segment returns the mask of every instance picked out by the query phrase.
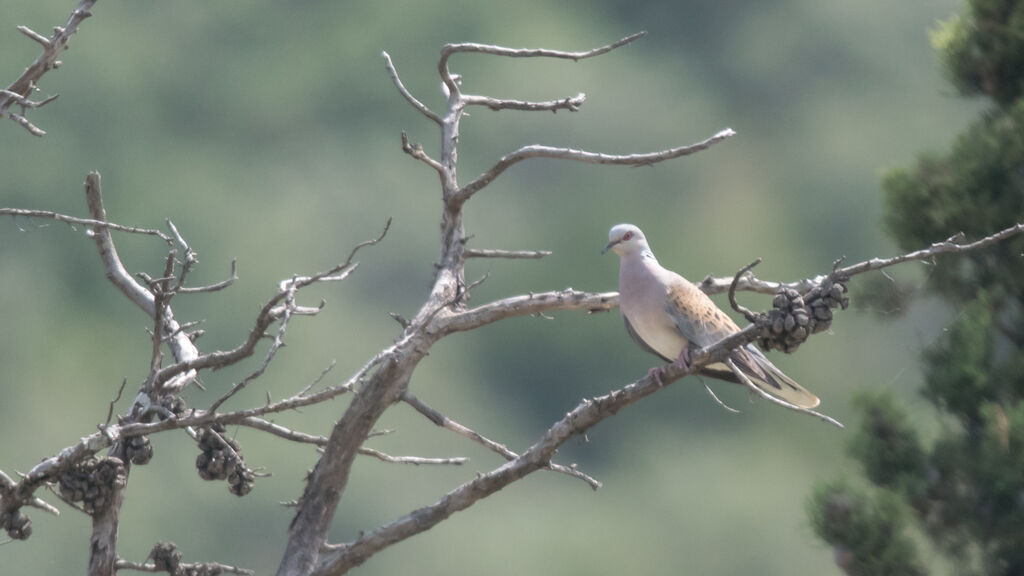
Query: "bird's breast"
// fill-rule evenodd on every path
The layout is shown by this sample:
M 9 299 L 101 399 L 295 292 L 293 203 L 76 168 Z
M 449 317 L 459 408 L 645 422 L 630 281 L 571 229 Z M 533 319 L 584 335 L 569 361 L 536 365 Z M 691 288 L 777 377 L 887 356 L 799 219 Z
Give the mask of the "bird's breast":
M 633 289 L 623 290 L 620 282 L 620 309 L 636 333 L 645 343 L 664 357 L 673 359 L 677 357 L 688 342 L 677 330 L 666 310 L 667 295 L 665 286 L 655 283 L 642 283 L 643 289 Z

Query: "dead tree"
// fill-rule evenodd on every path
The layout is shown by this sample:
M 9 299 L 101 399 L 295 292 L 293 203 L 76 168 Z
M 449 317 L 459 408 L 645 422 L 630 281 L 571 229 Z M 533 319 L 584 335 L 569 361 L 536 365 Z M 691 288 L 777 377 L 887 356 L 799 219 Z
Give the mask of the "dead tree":
M 189 276 L 196 263 L 195 253 L 170 220 L 164 230 L 126 226 L 110 221 L 102 201 L 99 173 L 89 173 L 84 184 L 89 217 L 76 217 L 42 210 L 0 209 L 0 214 L 54 220 L 87 227 L 110 281 L 152 321 L 152 343 L 147 378 L 130 388 L 136 396 L 126 411 L 114 418 L 114 401 L 103 425 L 15 478 L 0 471 L 0 525 L 12 539 L 27 539 L 32 533 L 26 507 L 57 513 L 37 492 L 50 486 L 67 505 L 92 517 L 90 575 L 110 575 L 122 570 L 165 571 L 174 575 L 217 572 L 251 573 L 245 569 L 213 563 L 186 564 L 173 545 L 158 543 L 145 561 L 129 561 L 116 554 L 119 514 L 132 467 L 144 465 L 153 457 L 149 436 L 174 431 L 192 436 L 202 452 L 196 463 L 201 478 L 226 481 L 234 494 L 247 495 L 260 472 L 248 467 L 237 442 L 225 434 L 226 426 L 245 426 L 298 443 L 318 446 L 322 453 L 298 501 L 278 575 L 342 575 L 388 547 L 434 527 L 445 519 L 540 469 L 575 477 L 596 490 L 602 484 L 579 469 L 553 461 L 557 448 L 661 387 L 647 376 L 572 407 L 524 450 L 516 452 L 430 407 L 409 390 L 411 376 L 436 342 L 451 334 L 473 330 L 509 318 L 559 310 L 606 311 L 617 307 L 617 295 L 569 289 L 516 295 L 471 307 L 467 298 L 476 285 L 465 280 L 465 262 L 471 258 L 539 258 L 547 252 L 469 248 L 463 209 L 467 202 L 513 165 L 533 157 L 629 166 L 648 165 L 697 153 L 735 134 L 729 128 L 695 144 L 642 154 L 616 155 L 539 145 L 524 146 L 500 158 L 493 166 L 463 185 L 456 176 L 461 121 L 469 107 L 495 111 L 576 111 L 585 101 L 584 94 L 546 101 L 520 101 L 464 93 L 460 76 L 450 71 L 450 58 L 464 52 L 499 57 L 583 60 L 607 53 L 641 38 L 642 32 L 605 46 L 581 52 L 509 48 L 479 44 L 444 45 L 437 67 L 447 104 L 443 111 L 432 111 L 405 88 L 388 54 L 383 54 L 386 68 L 401 96 L 439 129 L 439 145 L 435 157 L 402 133 L 401 150 L 436 172 L 441 187 L 440 242 L 431 288 L 415 315 L 407 320 L 396 316 L 401 331 L 393 344 L 380 350 L 340 384 L 320 386 L 329 368 L 314 382 L 285 399 L 239 409 L 224 409 L 230 399 L 263 374 L 278 352 L 294 318 L 315 315 L 324 307 L 300 304 L 300 296 L 310 285 L 343 280 L 357 269 L 356 254 L 385 239 L 390 221 L 378 237 L 356 245 L 341 263 L 320 273 L 283 279 L 255 317 L 246 338 L 231 350 L 203 351 L 196 345 L 197 323 L 178 321 L 171 306 L 177 296 L 228 289 L 235 280 L 233 263 L 228 279 L 209 286 L 191 286 Z M 460 464 L 464 458 L 395 457 L 364 446 L 381 415 L 397 403 L 407 403 L 431 422 L 488 448 L 504 459 L 500 465 L 453 488 L 440 499 L 340 544 L 325 539 L 358 453 L 392 461 L 426 464 Z M 846 306 L 845 283 L 853 275 L 935 255 L 979 249 L 1024 230 L 1022 224 L 969 244 L 954 238 L 909 254 L 842 267 L 836 262 L 829 273 L 789 283 L 759 281 L 747 266 L 731 278 L 707 278 L 700 286 L 709 293 L 729 292 L 733 306 L 752 322 L 743 331 L 693 354 L 690 369 L 668 368 L 661 380 L 667 385 L 724 357 L 735 347 L 757 340 L 764 346 L 792 351 L 813 331 L 801 330 L 792 317 L 814 313 L 823 327 L 831 321 L 831 309 Z M 151 236 L 168 246 L 161 277 L 129 273 L 118 256 L 113 233 Z M 351 399 L 340 419 L 326 435 L 287 428 L 267 419 L 274 414 L 320 403 L 341 396 Z M 250 372 L 206 407 L 187 407 L 180 394 L 204 372 L 246 362 Z M 9 112 L 10 103 L 27 106 L 38 75 L 25 90 L 6 90 L 0 110 L 36 135 L 42 135 L 26 118 Z M 774 310 L 753 314 L 735 302 L 736 290 L 777 294 Z M 32 37 L 52 51 L 72 29 L 69 25 L 50 39 Z M 789 406 L 836 424 L 825 415 Z M 83 0 L 78 11 L 93 3 Z

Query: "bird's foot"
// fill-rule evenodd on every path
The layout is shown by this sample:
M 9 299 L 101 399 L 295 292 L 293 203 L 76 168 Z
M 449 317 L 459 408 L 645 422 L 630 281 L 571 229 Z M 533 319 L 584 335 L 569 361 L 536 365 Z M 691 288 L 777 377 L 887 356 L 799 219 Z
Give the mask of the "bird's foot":
M 648 377 L 653 378 L 659 387 L 664 387 L 664 384 L 661 378 L 663 371 L 663 366 L 657 366 L 652 368 L 648 372 Z
M 674 365 L 683 370 L 689 370 L 690 364 L 690 360 L 689 351 L 688 347 L 684 347 L 677 358 L 674 362 Z

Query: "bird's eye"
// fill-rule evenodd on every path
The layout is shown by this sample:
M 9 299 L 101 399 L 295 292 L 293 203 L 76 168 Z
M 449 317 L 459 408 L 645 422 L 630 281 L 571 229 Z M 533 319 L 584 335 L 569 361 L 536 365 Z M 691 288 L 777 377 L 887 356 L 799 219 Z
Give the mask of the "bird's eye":
M 627 241 L 632 239 L 633 237 L 633 232 L 626 232 L 623 237 L 623 240 Z

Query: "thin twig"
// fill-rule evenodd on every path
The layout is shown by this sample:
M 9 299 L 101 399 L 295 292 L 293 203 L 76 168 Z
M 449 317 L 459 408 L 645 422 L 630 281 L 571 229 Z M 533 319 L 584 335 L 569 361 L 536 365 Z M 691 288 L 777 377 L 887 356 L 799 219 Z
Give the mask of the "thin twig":
M 127 382 L 127 378 L 123 378 L 122 383 L 119 388 L 118 392 L 115 398 L 110 401 L 108 409 L 108 414 L 106 420 L 105 425 L 109 426 L 113 415 L 115 405 L 121 398 Z
M 319 384 L 333 369 L 336 365 L 336 360 L 332 360 L 328 366 L 320 373 L 320 375 L 298 393 L 297 396 L 302 396 L 309 392 L 312 388 Z
M 737 285 L 741 277 L 745 276 L 751 269 L 763 261 L 760 257 L 755 260 L 741 269 L 735 274 L 728 293 L 729 302 L 733 309 L 740 313 L 750 322 L 754 322 L 757 316 L 751 310 L 737 303 L 735 296 Z
M 507 460 L 514 460 L 520 456 L 504 445 L 493 441 L 473 430 L 451 419 L 435 409 L 428 406 L 413 394 L 406 392 L 401 399 L 438 426 L 456 433 L 500 455 Z M 573 467 L 561 465 L 556 463 L 549 463 L 549 468 L 554 471 L 572 476 L 583 480 L 589 484 L 595 490 L 603 486 L 601 482 Z
M 173 241 L 169 236 L 158 230 L 121 225 L 105 221 L 71 216 L 50 211 L 9 208 L 0 208 L 0 216 L 7 216 L 54 220 L 60 222 L 129 233 L 156 236 L 169 244 Z M 86 233 L 91 236 L 95 234 L 95 230 L 90 230 Z
M 236 271 L 236 260 L 232 259 L 230 267 L 230 277 L 222 281 L 210 285 L 194 287 L 181 287 L 176 291 L 181 294 L 209 293 L 219 291 L 232 285 L 238 278 Z
M 421 161 L 429 166 L 437 172 L 443 178 L 445 174 L 445 169 L 441 164 L 427 155 L 420 144 L 411 144 L 405 131 L 402 131 L 401 136 L 402 151 L 414 158 Z
M 387 70 L 393 82 L 400 93 L 410 104 L 425 116 L 439 125 L 442 123 L 441 119 L 437 114 L 433 112 L 425 105 L 414 97 L 407 89 L 401 81 L 389 54 L 385 51 L 382 51 L 382 56 L 385 60 Z
M 371 456 L 387 463 L 400 463 L 416 465 L 463 465 L 471 460 L 467 457 L 437 458 L 428 458 L 413 456 L 393 456 L 377 450 L 366 447 L 361 447 L 358 452 L 363 455 Z
M 540 57 L 562 59 L 569 59 L 576 61 L 600 55 L 630 43 L 646 35 L 645 30 L 621 39 L 611 44 L 585 51 L 573 52 L 544 49 L 517 49 L 485 44 L 467 43 L 446 44 L 441 51 L 441 56 L 438 63 L 438 70 L 449 95 L 449 100 L 460 97 L 460 93 L 456 76 L 450 72 L 448 65 L 449 58 L 455 53 L 477 53 L 516 58 L 527 58 Z
M 238 421 L 237 424 L 266 432 L 284 439 L 299 443 L 310 444 L 318 446 L 324 446 L 327 442 L 327 438 L 323 436 L 309 434 L 290 429 L 273 422 L 253 416 Z
M 274 334 L 272 342 L 266 353 L 262 362 L 258 368 L 243 379 L 232 386 L 230 390 L 215 401 L 207 411 L 215 413 L 220 406 L 254 380 L 258 379 L 267 369 L 278 351 L 284 344 L 283 339 L 295 304 L 294 299 L 297 288 L 293 281 L 289 288 L 284 305 L 284 311 L 278 324 L 278 328 Z
M 741 413 L 741 411 L 733 408 L 724 403 L 714 392 L 706 382 L 704 382 L 703 378 L 698 374 L 697 376 L 698 378 L 704 386 L 707 392 L 717 404 L 730 413 L 739 414 Z
M 956 241 L 958 234 L 945 241 L 934 243 L 929 247 L 888 258 L 875 258 L 834 270 L 833 274 L 850 277 L 875 270 L 879 270 L 909 261 L 928 261 L 936 255 L 952 253 L 962 253 L 986 247 L 1024 232 L 1024 223 L 1018 223 L 1014 225 L 970 243 L 962 244 Z M 818 286 L 828 278 L 827 274 L 807 278 L 792 282 L 776 282 L 760 280 L 751 276 L 745 276 L 738 281 L 736 289 L 765 294 L 775 294 L 780 288 L 793 289 L 803 294 Z M 708 276 L 698 285 L 705 293 L 715 294 L 729 291 L 735 277 L 718 277 Z
M 297 276 L 281 282 L 277 292 L 259 311 L 255 323 L 246 340 L 235 348 L 227 351 L 217 351 L 197 356 L 164 368 L 158 373 L 155 380 L 157 384 L 168 381 L 180 374 L 201 369 L 214 369 L 233 364 L 251 356 L 264 335 L 267 328 L 285 314 L 285 307 L 278 306 L 293 292 L 315 283 L 340 280 L 348 276 L 359 263 L 352 261 L 360 249 L 377 244 L 384 239 L 390 228 L 392 219 L 388 218 L 380 235 L 373 239 L 361 242 L 353 247 L 345 261 L 327 270 L 311 276 Z M 287 313 L 292 314 L 311 314 L 316 312 L 317 308 L 309 309 L 295 307 Z
M 436 425 L 456 433 L 510 460 L 519 456 L 504 445 L 493 441 L 465 426 L 451 419 L 424 403 L 412 393 L 406 392 L 401 400 L 430 420 Z

